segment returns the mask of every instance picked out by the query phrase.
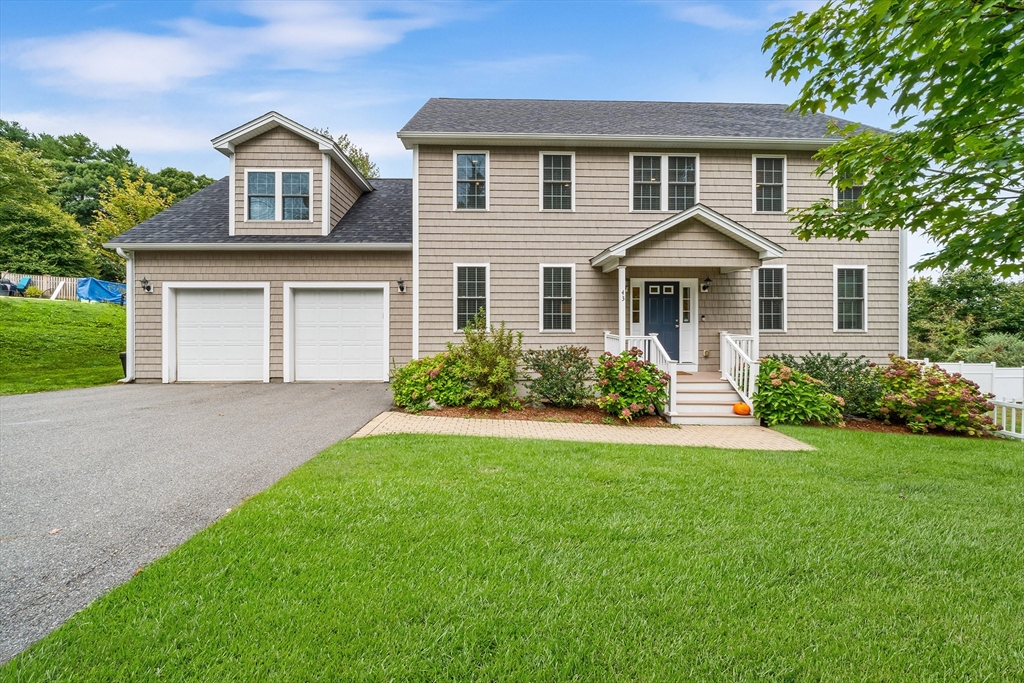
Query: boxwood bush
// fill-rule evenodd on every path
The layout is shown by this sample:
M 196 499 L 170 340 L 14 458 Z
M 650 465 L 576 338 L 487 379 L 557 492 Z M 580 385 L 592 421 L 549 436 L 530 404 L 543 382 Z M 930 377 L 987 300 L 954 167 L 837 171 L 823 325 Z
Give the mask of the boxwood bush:
M 845 402 L 842 398 L 828 392 L 823 382 L 791 367 L 774 358 L 764 358 L 761 362 L 757 383 L 757 391 L 753 396 L 754 414 L 768 425 L 816 423 L 826 425 L 842 423 L 842 409 Z
M 588 348 L 580 346 L 562 346 L 551 349 L 527 350 L 524 354 L 524 366 L 536 375 L 525 381 L 530 393 L 530 400 L 539 401 L 546 398 L 554 407 L 567 408 L 586 405 L 592 402 L 594 397 L 593 383 L 595 379 L 593 364 L 590 358 Z

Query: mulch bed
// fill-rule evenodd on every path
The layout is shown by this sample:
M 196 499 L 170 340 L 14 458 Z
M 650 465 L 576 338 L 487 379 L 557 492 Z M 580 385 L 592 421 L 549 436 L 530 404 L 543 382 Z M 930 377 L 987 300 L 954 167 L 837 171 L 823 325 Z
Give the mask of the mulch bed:
M 829 426 L 829 428 L 880 433 L 911 435 L 920 436 L 921 434 L 912 431 L 904 424 L 888 424 L 883 421 L 874 419 L 852 418 L 846 417 L 842 426 L 837 425 Z M 972 437 L 966 434 L 954 432 L 949 432 L 943 429 L 928 431 L 927 435 L 969 438 L 998 438 L 993 434 L 986 434 L 976 437 Z
M 526 406 L 519 410 L 510 410 L 503 412 L 497 409 L 490 409 L 459 407 L 450 407 L 425 411 L 421 414 L 427 416 L 450 417 L 474 419 L 497 419 L 589 424 L 607 424 L 606 420 L 612 417 L 595 406 L 564 409 L 546 405 L 542 407 Z M 615 418 L 611 418 L 616 426 L 636 427 L 675 428 L 658 415 L 645 415 L 628 422 Z

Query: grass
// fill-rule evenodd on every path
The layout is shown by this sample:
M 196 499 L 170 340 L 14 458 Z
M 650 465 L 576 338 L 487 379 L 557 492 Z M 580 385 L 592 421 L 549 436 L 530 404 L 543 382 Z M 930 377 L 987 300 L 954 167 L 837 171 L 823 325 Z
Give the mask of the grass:
M 15 298 L 0 298 L 0 395 L 27 393 L 99 385 L 113 383 L 124 376 L 118 354 L 125 349 L 125 309 L 119 305 Z
M 97 601 L 0 670 L 0 680 L 509 680 L 622 680 L 795 681 L 1020 680 L 1024 660 L 1024 446 L 1002 441 L 789 428 L 783 431 L 818 446 L 815 452 L 759 452 L 406 435 L 342 441 Z

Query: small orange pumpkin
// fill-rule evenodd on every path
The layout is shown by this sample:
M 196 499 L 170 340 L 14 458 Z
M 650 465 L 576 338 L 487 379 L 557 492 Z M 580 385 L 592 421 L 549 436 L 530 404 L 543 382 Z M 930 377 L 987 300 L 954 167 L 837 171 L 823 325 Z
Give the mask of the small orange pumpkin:
M 743 402 L 738 402 L 733 405 L 733 412 L 738 415 L 751 415 L 751 408 L 747 403 Z

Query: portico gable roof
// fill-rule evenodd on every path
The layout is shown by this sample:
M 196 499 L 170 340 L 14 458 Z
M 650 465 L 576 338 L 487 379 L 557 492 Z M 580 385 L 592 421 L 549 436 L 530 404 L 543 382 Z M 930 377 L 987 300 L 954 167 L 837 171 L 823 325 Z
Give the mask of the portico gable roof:
M 756 252 L 761 260 L 767 260 L 782 257 L 785 252 L 784 248 L 727 217 L 702 204 L 696 204 L 691 208 L 674 215 L 619 242 L 609 247 L 591 259 L 591 265 L 607 271 L 615 267 L 620 259 L 626 256 L 629 250 L 691 219 L 699 220 L 703 224 Z

